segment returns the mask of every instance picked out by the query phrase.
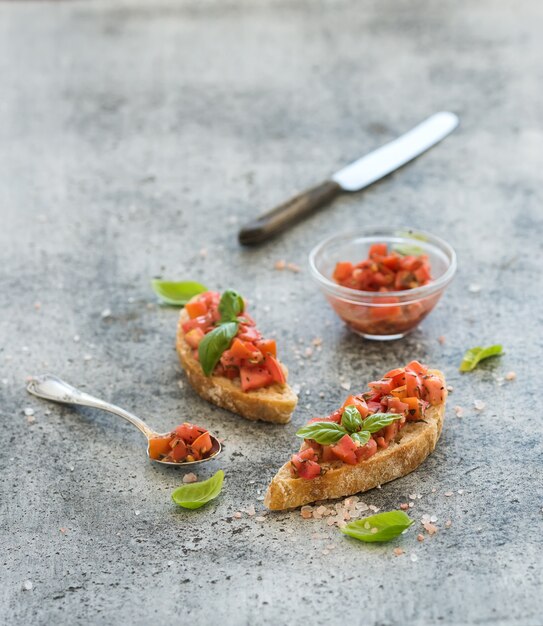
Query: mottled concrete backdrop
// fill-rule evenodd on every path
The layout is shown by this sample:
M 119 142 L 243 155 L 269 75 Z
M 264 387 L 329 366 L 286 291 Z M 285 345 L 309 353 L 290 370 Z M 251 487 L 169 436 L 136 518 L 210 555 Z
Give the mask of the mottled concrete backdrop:
M 361 624 L 539 625 L 543 623 L 541 386 L 543 133 L 543 7 L 537 0 L 431 1 L 185 1 L 81 2 L 0 2 L 0 285 L 1 551 L 0 622 L 7 624 Z M 299 512 L 269 515 L 259 522 L 263 492 L 271 476 L 296 445 L 294 432 L 308 417 L 333 409 L 346 393 L 339 381 L 361 390 L 366 381 L 413 357 L 444 369 L 453 388 L 443 436 L 437 451 L 416 473 L 365 495 L 364 500 L 386 511 L 420 493 L 411 512 L 418 524 L 408 535 L 388 545 L 368 546 L 347 539 L 324 521 L 301 519 Z M 306 261 L 310 247 L 331 232 L 379 224 L 405 225 L 428 229 L 450 241 L 460 256 L 457 278 L 432 316 L 409 339 L 385 345 L 366 342 L 344 330 L 310 281 Z M 275 334 L 301 398 L 289 426 L 254 424 L 205 403 L 184 383 L 173 347 L 177 310 L 157 306 L 149 282 L 156 276 L 198 279 L 215 288 L 236 287 L 252 301 L 263 330 Z M 411 165 L 359 195 L 347 196 L 269 245 L 253 250 L 240 249 L 235 238 L 239 224 L 444 108 L 459 113 L 463 125 L 453 136 Z M 195 513 L 177 509 L 169 499 L 184 471 L 156 468 L 146 461 L 143 439 L 135 429 L 105 414 L 50 405 L 25 394 L 26 376 L 49 371 L 142 415 L 161 431 L 185 418 L 211 427 L 227 441 L 225 455 L 199 472 L 203 479 L 222 467 L 226 474 L 224 491 L 216 501 Z M 465 347 L 502 341 L 507 354 L 462 377 L 456 370 Z M 415 538 L 423 514 L 436 516 L 438 533 L 419 544 Z M 272 269 L 279 258 L 300 265 L 300 274 Z M 316 337 L 323 338 L 322 349 L 300 358 Z M 232 516 L 256 506 L 257 515 Z M 474 399 L 487 405 L 476 412 Z M 516 381 L 502 380 L 512 370 Z

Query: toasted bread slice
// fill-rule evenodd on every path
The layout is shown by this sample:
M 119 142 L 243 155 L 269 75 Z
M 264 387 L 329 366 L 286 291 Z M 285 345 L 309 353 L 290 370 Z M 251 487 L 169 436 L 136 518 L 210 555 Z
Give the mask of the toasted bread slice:
M 423 421 L 407 423 L 399 432 L 395 440 L 385 449 L 379 451 L 367 460 L 359 461 L 355 466 L 336 461 L 325 465 L 327 472 L 311 480 L 291 477 L 289 461 L 282 467 L 273 479 L 267 491 L 264 503 L 270 510 L 280 510 L 297 507 L 320 500 L 339 498 L 367 491 L 377 486 L 401 477 L 415 470 L 435 448 L 442 430 L 445 408 L 445 399 L 441 404 L 428 407 Z M 445 380 L 443 374 L 435 369 L 428 372 L 440 377 L 445 388 Z
M 192 350 L 184 339 L 182 324 L 190 319 L 184 308 L 180 314 L 177 331 L 176 346 L 181 364 L 191 385 L 201 397 L 216 405 L 236 413 L 249 420 L 259 420 L 283 424 L 289 421 L 297 403 L 297 396 L 288 384 L 274 384 L 268 387 L 246 392 L 242 391 L 239 378 L 233 380 L 220 376 L 206 376 L 198 360 L 194 358 Z M 286 378 L 288 373 L 287 368 L 281 363 Z

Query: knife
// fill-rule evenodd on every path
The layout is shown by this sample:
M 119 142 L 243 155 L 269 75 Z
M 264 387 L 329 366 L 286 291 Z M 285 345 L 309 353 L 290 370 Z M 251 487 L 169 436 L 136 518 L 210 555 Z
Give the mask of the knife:
M 239 242 L 245 245 L 260 243 L 284 230 L 289 226 L 329 203 L 344 191 L 349 192 L 359 191 L 394 171 L 415 158 L 442 140 L 458 126 L 459 118 L 452 112 L 440 112 L 433 115 L 403 135 L 348 165 L 334 174 L 330 179 L 294 197 L 285 203 L 262 215 L 244 226 L 238 234 Z

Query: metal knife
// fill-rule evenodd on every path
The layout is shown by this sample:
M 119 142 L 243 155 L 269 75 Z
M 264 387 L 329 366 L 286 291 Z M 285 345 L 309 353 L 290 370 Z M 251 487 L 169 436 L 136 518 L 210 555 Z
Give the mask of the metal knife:
M 329 203 L 343 191 L 349 192 L 358 191 L 368 186 L 404 165 L 442 140 L 458 126 L 459 118 L 452 112 L 440 112 L 433 115 L 403 135 L 350 164 L 336 173 L 328 180 L 294 197 L 290 200 L 247 224 L 241 229 L 238 236 L 240 243 L 247 245 L 263 242 L 309 214 Z

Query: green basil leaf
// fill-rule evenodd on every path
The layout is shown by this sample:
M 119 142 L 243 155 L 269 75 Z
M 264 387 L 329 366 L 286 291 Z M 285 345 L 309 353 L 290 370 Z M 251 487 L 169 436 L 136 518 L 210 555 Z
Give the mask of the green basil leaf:
M 385 413 L 374 413 L 365 418 L 362 426 L 363 430 L 367 430 L 371 433 L 374 433 L 389 425 L 395 421 L 404 417 L 403 414 Z
M 406 244 L 404 245 L 399 244 L 393 247 L 394 251 L 403 256 L 420 256 L 424 254 L 424 250 L 419 246 Z
M 371 437 L 371 433 L 370 432 L 366 430 L 362 430 L 362 431 L 351 433 L 351 438 L 356 442 L 363 446 L 363 445 L 367 444 Z
M 191 509 L 196 509 L 201 507 L 211 500 L 217 497 L 222 489 L 224 474 L 223 470 L 218 470 L 212 477 L 204 481 L 194 483 L 184 484 L 174 490 L 171 497 L 176 504 L 184 508 Z
M 406 513 L 400 510 L 387 512 L 381 513 L 351 522 L 341 529 L 343 533 L 361 541 L 368 542 L 386 542 L 398 536 L 415 522 Z
M 237 292 L 233 290 L 227 290 L 222 295 L 218 307 L 218 309 L 221 315 L 221 323 L 236 321 L 237 317 L 244 311 L 244 302 L 242 296 Z
M 362 427 L 363 423 L 360 413 L 357 408 L 353 405 L 348 405 L 345 409 L 342 415 L 341 420 L 341 425 L 346 429 L 348 433 L 353 433 L 357 431 Z
M 320 444 L 329 445 L 337 443 L 347 432 L 344 427 L 334 422 L 314 422 L 309 424 L 308 424 L 297 431 L 296 435 L 304 439 L 310 439 L 315 441 Z
M 209 290 L 203 285 L 195 281 L 176 282 L 166 281 L 155 279 L 151 283 L 155 293 L 160 299 L 164 303 L 176 306 L 183 306 L 194 296 Z
M 238 322 L 228 322 L 218 326 L 204 336 L 200 342 L 198 348 L 199 361 L 206 376 L 210 376 L 218 363 L 222 355 L 229 347 L 238 330 Z
M 502 345 L 499 344 L 486 347 L 475 347 L 470 349 L 465 352 L 464 356 L 459 368 L 461 372 L 471 371 L 476 368 L 479 362 L 493 356 L 499 356 L 503 354 Z

